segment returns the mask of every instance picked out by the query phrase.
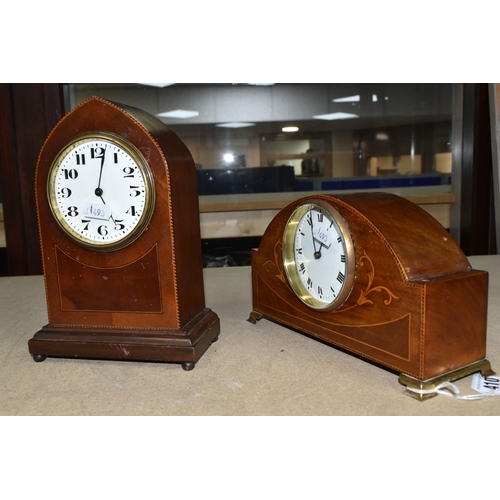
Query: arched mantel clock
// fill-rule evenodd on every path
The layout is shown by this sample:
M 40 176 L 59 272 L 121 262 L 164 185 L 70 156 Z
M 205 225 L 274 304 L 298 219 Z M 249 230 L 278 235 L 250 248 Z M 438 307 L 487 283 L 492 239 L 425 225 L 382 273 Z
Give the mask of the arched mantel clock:
M 161 121 L 139 109 L 93 97 L 84 102 L 66 115 L 51 132 L 40 153 L 36 173 L 36 196 L 49 322 L 29 342 L 29 351 L 37 362 L 48 356 L 153 361 L 181 363 L 184 369 L 190 370 L 220 333 L 219 317 L 210 309 L 205 307 L 196 173 L 193 159 L 183 142 Z
M 399 373 L 401 383 L 411 390 L 409 394 L 425 400 L 424 391 L 429 391 L 440 383 L 481 371 L 486 376 L 493 373 L 486 358 L 486 330 L 488 287 L 488 272 L 472 269 L 466 257 L 445 229 L 423 209 L 399 196 L 381 193 L 361 193 L 333 197 L 321 194 L 305 197 L 288 204 L 270 223 L 257 250 L 252 251 L 253 311 L 248 319 L 254 323 L 263 316 L 334 346 L 338 346 Z

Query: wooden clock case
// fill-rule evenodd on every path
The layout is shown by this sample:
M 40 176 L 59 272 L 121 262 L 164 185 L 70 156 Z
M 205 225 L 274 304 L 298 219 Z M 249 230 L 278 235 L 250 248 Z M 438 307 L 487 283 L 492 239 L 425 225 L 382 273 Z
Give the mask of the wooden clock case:
M 362 193 L 337 196 L 312 195 L 293 202 L 279 212 L 269 225 L 258 249 L 252 251 L 253 310 L 248 321 L 255 322 L 262 317 L 278 322 L 334 346 L 340 347 L 401 374 L 399 381 L 408 387 L 427 390 L 444 381 L 460 378 L 476 371 L 482 371 L 484 376 L 492 374 L 489 362 L 485 360 L 488 283 L 488 272 L 472 269 L 466 257 L 445 229 L 423 209 L 399 196 L 382 193 Z M 333 312 L 314 311 L 299 300 L 288 283 L 283 267 L 282 246 L 283 231 L 291 214 L 301 203 L 319 200 L 329 201 L 340 213 L 347 223 L 355 246 L 356 272 L 352 291 L 345 303 Z
M 192 157 L 184 143 L 163 123 L 145 111 L 93 97 L 78 106 L 62 119 L 47 138 L 39 156 L 36 173 L 36 196 L 49 322 L 29 342 L 29 351 L 37 362 L 48 356 L 152 361 L 182 363 L 183 369 L 190 370 L 220 333 L 219 317 L 210 309 L 205 307 L 196 170 Z M 47 181 L 51 164 L 64 146 L 85 132 L 109 132 L 122 137 L 134 145 L 146 159 L 153 175 L 156 197 L 154 211 L 147 229 L 134 241 L 122 249 L 104 252 L 87 249 L 70 240 L 59 227 L 51 212 L 47 190 Z

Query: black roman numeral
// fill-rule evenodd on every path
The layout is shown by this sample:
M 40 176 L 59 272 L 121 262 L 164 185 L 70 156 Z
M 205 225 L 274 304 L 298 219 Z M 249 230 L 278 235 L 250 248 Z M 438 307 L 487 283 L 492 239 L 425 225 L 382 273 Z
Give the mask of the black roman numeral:
M 340 281 L 338 282 L 343 283 L 345 279 L 345 275 L 343 273 L 339 272 L 337 277 L 337 281 Z

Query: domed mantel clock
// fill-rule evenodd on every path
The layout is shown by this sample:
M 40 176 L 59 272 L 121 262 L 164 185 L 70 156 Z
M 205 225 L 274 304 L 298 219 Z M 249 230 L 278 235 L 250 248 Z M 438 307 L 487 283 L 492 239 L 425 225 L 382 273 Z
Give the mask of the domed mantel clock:
M 210 309 L 205 307 L 196 172 L 192 157 L 183 142 L 161 121 L 141 110 L 92 97 L 68 113 L 51 132 L 40 153 L 36 173 L 36 196 L 49 322 L 29 342 L 29 350 L 35 361 L 43 361 L 47 356 L 151 361 L 181 363 L 185 370 L 191 369 L 220 333 L 219 317 Z
M 490 363 L 485 359 L 488 282 L 488 272 L 472 269 L 466 257 L 444 228 L 423 209 L 399 196 L 382 193 L 361 193 L 340 196 L 314 195 L 296 200 L 280 211 L 267 228 L 258 250 L 252 250 L 253 311 L 248 320 L 254 323 L 264 317 L 377 363 L 400 374 L 399 382 L 407 387 L 407 393 L 423 401 L 439 383 L 457 379 L 477 371 L 486 376 L 492 374 Z

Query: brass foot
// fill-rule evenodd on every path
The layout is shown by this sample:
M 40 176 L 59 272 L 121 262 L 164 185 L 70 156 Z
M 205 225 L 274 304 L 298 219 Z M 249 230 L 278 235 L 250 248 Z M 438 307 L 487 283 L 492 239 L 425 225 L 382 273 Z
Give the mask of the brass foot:
M 256 324 L 263 316 L 262 314 L 255 311 L 252 311 L 250 314 L 249 318 L 246 320 L 254 324 Z
M 451 382 L 480 371 L 484 378 L 495 374 L 488 360 L 482 360 L 427 380 L 420 380 L 405 374 L 400 374 L 398 381 L 407 388 L 404 394 L 420 401 L 426 400 L 438 395 L 437 393 L 423 393 L 415 391 L 431 391 L 444 382 Z

